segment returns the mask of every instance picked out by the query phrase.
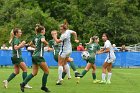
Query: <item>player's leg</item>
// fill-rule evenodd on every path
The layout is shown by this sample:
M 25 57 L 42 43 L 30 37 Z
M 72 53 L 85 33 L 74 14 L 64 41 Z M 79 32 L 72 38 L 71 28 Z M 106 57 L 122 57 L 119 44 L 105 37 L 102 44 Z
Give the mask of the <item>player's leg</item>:
M 69 57 L 67 57 L 65 58 L 64 67 L 66 72 L 68 76 L 68 79 L 71 79 L 70 68 L 67 62 L 69 59 Z
M 96 65 L 94 63 L 92 66 L 92 73 L 93 83 L 97 83 L 101 80 L 97 80 L 96 75 Z
M 46 92 L 50 92 L 48 88 L 46 86 L 47 80 L 49 73 L 49 69 L 46 63 L 47 62 L 42 62 L 40 63 L 40 67 L 44 72 L 44 73 L 42 77 L 42 85 L 41 90 L 45 91 Z
M 23 82 L 27 76 L 27 67 L 25 63 L 23 62 L 22 61 L 19 65 L 19 66 L 22 70 L 23 72 L 22 74 Z M 32 87 L 27 84 L 26 83 L 25 88 L 31 89 Z
M 57 85 L 61 85 L 62 84 L 61 81 L 63 80 L 62 77 L 63 69 L 63 65 L 65 61 L 65 57 L 63 58 L 60 56 L 58 56 L 58 80 L 56 84 Z
M 102 67 L 102 79 L 100 83 L 106 83 L 106 70 L 108 66 L 108 63 L 106 62 L 105 61 Z
M 112 63 L 109 63 L 107 68 L 108 74 L 107 82 L 105 83 L 110 84 L 111 84 L 111 80 L 110 82 L 112 74 Z
M 9 82 L 18 74 L 19 74 L 20 69 L 18 65 L 15 64 L 14 67 L 14 71 L 8 78 L 8 79 L 3 81 L 5 89 L 6 88 L 8 88 L 8 82 Z
M 20 83 L 20 87 L 22 92 L 24 92 L 24 88 L 27 83 L 35 76 L 37 75 L 38 71 L 38 65 L 37 64 L 33 64 L 32 69 L 32 73 L 28 75 L 22 83 Z
M 67 62 L 71 63 L 70 64 L 70 66 L 75 73 L 75 77 L 77 77 L 78 73 L 79 74 L 77 70 L 76 71 L 76 67 L 74 63 L 73 58 L 70 58 L 70 56 Z

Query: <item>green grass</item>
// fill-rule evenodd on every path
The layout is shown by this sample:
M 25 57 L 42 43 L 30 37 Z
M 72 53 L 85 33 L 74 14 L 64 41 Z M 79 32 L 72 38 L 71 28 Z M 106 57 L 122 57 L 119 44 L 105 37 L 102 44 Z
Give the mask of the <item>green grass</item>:
M 53 68 L 50 69 L 50 74 L 48 78 L 48 83 L 47 85 L 51 91 L 51 93 L 139 93 L 140 91 L 140 69 L 122 69 L 114 68 L 113 70 L 112 83 L 111 85 L 101 84 L 93 84 L 92 82 L 91 71 L 88 72 L 85 77 L 81 79 L 79 84 L 76 84 L 76 79 L 74 78 L 74 74 L 72 70 L 71 71 L 72 79 L 70 80 L 64 79 L 64 82 L 62 86 L 57 86 L 55 85 L 57 78 L 57 69 Z M 0 93 L 20 93 L 19 83 L 22 82 L 21 73 L 9 83 L 8 89 L 5 89 L 3 86 L 2 81 L 8 77 L 13 71 L 13 69 L 11 68 L 0 68 Z M 45 93 L 40 90 L 41 83 L 41 79 L 43 72 L 40 70 L 37 76 L 32 79 L 29 83 L 33 88 L 34 89 L 25 89 L 25 93 Z M 101 79 L 101 68 L 98 68 L 97 71 L 97 78 L 100 79 Z M 31 73 L 31 69 L 27 70 L 30 71 L 27 73 Z M 83 69 L 78 69 L 79 72 L 83 71 L 81 70 Z

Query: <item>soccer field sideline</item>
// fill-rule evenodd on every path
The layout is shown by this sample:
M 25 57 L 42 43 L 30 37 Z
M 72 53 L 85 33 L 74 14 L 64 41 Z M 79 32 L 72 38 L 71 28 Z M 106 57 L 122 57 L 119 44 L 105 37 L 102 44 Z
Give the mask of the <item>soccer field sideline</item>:
M 67 78 L 65 78 L 62 86 L 57 86 L 55 85 L 57 78 L 57 69 L 55 68 L 51 68 L 50 70 L 50 74 L 48 78 L 48 83 L 47 85 L 51 91 L 51 93 L 88 93 L 94 93 L 92 92 L 99 93 L 135 93 L 139 93 L 140 89 L 139 90 L 140 85 L 139 82 L 140 74 L 139 76 L 140 70 L 138 69 L 123 69 L 115 68 L 113 69 L 112 84 L 110 85 L 97 84 L 93 84 L 92 81 L 91 71 L 90 71 L 81 79 L 79 84 L 76 84 L 76 80 L 74 76 L 74 72 L 71 70 L 72 79 L 71 80 L 67 80 Z M 1 84 L 0 89 L 0 93 L 21 93 L 19 86 L 19 84 L 22 80 L 21 75 L 21 73 L 9 83 L 9 85 L 8 89 L 4 89 L 3 84 L 2 86 L 2 81 L 8 77 L 11 72 L 12 74 L 13 70 L 12 68 L 1 68 L 0 71 L 0 80 Z M 40 69 L 39 72 L 37 76 L 32 79 L 29 83 L 33 88 L 34 89 L 27 89 L 26 88 L 25 93 L 44 93 L 44 92 L 40 90 L 41 82 L 41 78 L 43 74 L 43 73 Z M 101 79 L 101 68 L 98 68 L 97 71 L 97 78 L 100 79 Z M 28 74 L 31 73 L 31 69 L 28 69 Z M 80 72 L 83 70 L 81 68 L 77 70 Z

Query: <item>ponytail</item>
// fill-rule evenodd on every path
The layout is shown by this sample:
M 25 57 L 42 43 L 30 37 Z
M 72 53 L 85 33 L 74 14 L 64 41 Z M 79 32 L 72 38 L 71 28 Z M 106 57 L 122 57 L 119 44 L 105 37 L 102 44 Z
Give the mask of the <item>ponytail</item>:
M 9 43 L 10 45 L 14 37 L 13 28 L 10 33 L 10 38 Z

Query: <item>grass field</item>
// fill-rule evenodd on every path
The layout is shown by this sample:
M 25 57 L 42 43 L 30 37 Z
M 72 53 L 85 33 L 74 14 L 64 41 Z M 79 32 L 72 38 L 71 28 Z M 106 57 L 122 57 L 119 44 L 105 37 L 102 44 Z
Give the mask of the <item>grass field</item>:
M 139 93 L 140 91 L 140 69 L 124 69 L 114 68 L 113 71 L 112 84 L 108 85 L 104 84 L 93 84 L 92 82 L 91 71 L 88 72 L 85 77 L 81 79 L 79 84 L 76 84 L 76 79 L 74 78 L 74 74 L 72 70 L 71 71 L 72 78 L 71 80 L 67 80 L 67 78 L 65 78 L 62 86 L 57 86 L 55 85 L 57 78 L 57 69 L 55 68 L 50 68 L 50 74 L 48 79 L 48 83 L 47 85 L 51 91 L 51 93 Z M 13 69 L 11 68 L 0 68 L 0 83 L 1 81 L 0 89 L 0 93 L 21 93 L 19 86 L 19 84 L 22 80 L 21 75 L 21 73 L 9 83 L 9 85 L 8 89 L 5 89 L 3 86 L 2 81 L 8 77 L 11 72 L 13 72 Z M 26 88 L 25 93 L 44 93 L 44 92 L 40 90 L 41 83 L 41 79 L 43 72 L 40 70 L 37 76 L 32 79 L 29 83 L 33 88 L 34 89 L 27 89 Z M 100 79 L 101 79 L 101 68 L 98 68 L 97 71 L 97 78 Z M 28 73 L 31 73 L 31 69 L 29 69 Z M 83 71 L 81 70 L 83 69 L 78 69 L 79 72 Z

